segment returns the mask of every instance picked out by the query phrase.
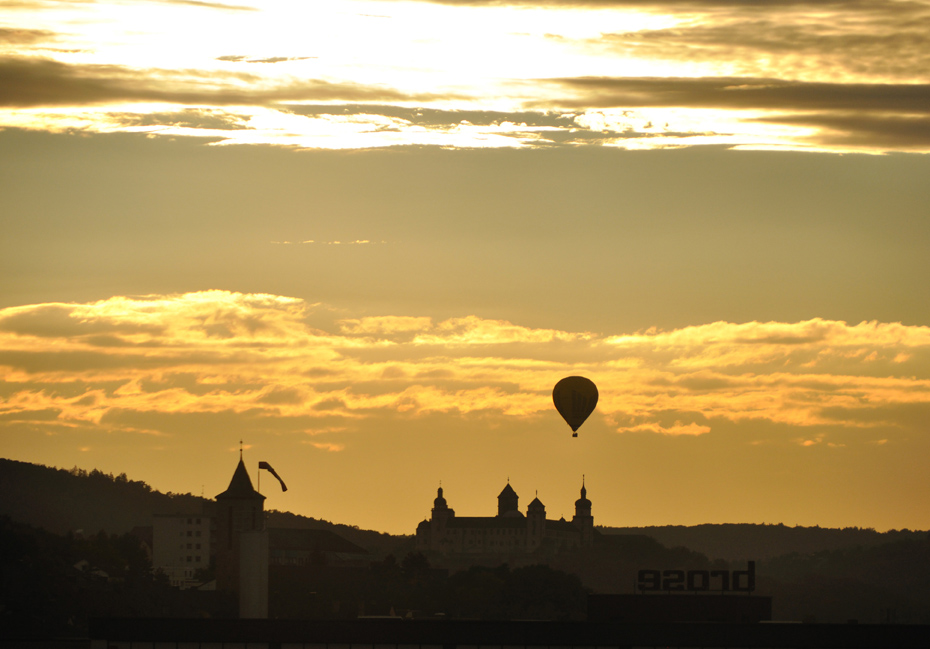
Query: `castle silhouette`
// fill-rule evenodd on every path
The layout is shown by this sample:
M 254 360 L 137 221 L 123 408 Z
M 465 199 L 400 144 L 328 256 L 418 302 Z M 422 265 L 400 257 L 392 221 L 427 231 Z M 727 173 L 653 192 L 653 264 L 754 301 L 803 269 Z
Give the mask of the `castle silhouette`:
M 575 514 L 571 521 L 546 519 L 545 505 L 537 497 L 529 504 L 525 515 L 519 511 L 517 494 L 508 482 L 498 497 L 498 515 L 490 517 L 457 517 L 443 495 L 443 488 L 439 487 L 430 518 L 421 522 L 416 528 L 416 546 L 419 551 L 446 554 L 481 554 L 504 555 L 523 554 L 541 551 L 591 547 L 595 535 L 591 505 L 583 481 L 579 499 L 575 501 Z

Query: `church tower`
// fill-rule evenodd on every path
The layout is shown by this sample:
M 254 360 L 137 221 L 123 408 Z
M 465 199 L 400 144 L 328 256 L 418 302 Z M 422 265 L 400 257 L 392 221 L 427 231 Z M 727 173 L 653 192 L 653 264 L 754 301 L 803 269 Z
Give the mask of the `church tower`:
M 217 590 L 239 591 L 240 533 L 264 530 L 264 518 L 263 505 L 265 497 L 254 489 L 240 451 L 240 460 L 227 490 L 216 496 L 217 503 L 216 556 Z
M 581 497 L 575 502 L 575 514 L 571 522 L 581 531 L 581 547 L 590 547 L 593 543 L 594 532 L 593 517 L 591 513 L 592 507 L 592 503 L 587 497 L 587 492 L 583 478 L 583 482 L 580 493 Z

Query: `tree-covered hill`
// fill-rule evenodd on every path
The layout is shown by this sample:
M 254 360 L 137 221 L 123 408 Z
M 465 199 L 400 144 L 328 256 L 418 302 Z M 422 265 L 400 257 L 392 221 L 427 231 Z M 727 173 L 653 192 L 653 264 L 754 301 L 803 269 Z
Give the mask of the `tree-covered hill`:
M 111 534 L 123 534 L 135 527 L 152 525 L 153 514 L 200 513 L 206 500 L 189 494 L 165 494 L 153 489 L 144 482 L 131 480 L 124 474 L 115 476 L 95 470 L 89 472 L 78 468 L 66 470 L 0 458 L 0 514 L 8 516 L 13 520 L 59 534 L 81 531 L 86 534 L 94 534 L 101 530 Z
M 96 470 L 86 471 L 77 467 L 67 470 L 0 458 L 0 515 L 8 516 L 11 520 L 59 534 L 79 531 L 87 535 L 103 531 L 109 534 L 124 534 L 136 527 L 152 525 L 153 514 L 210 513 L 211 500 L 189 494 L 163 493 L 153 489 L 144 482 L 131 480 L 124 473 L 116 476 Z M 392 553 L 402 555 L 412 547 L 411 537 L 395 536 L 289 513 L 272 510 L 268 512 L 268 524 L 272 527 L 327 529 L 366 549 L 376 558 Z
M 859 547 L 872 547 L 898 541 L 927 539 L 927 531 L 893 530 L 882 533 L 870 528 L 849 527 L 845 528 L 791 527 L 780 524 L 705 524 L 693 526 L 617 527 L 598 527 L 601 533 L 607 535 L 642 534 L 653 538 L 666 547 L 685 547 L 714 559 L 722 559 L 728 561 L 764 560 L 792 553 L 806 554 Z
M 746 568 L 745 560 L 756 559 L 757 595 L 772 595 L 774 619 L 793 620 L 930 623 L 930 540 L 927 533 L 904 530 L 883 533 L 861 528 L 836 529 L 774 525 L 701 525 L 693 527 L 601 528 L 596 544 L 590 549 L 487 557 L 419 555 L 410 536 L 395 536 L 271 510 L 267 519 L 270 527 L 328 529 L 371 552 L 371 566 L 350 571 L 278 570 L 272 595 L 284 616 L 341 617 L 406 609 L 463 616 L 538 616 L 548 619 L 577 619 L 581 614 L 583 589 L 604 593 L 634 591 L 639 569 L 713 570 Z M 65 470 L 0 459 L 0 569 L 5 593 L 17 596 L 0 604 L 0 628 L 22 622 L 37 628 L 44 627 L 41 598 L 60 589 L 69 598 L 56 619 L 67 627 L 71 608 L 80 612 L 88 593 L 114 611 L 134 610 L 187 615 L 207 605 L 176 598 L 135 568 L 138 555 L 130 529 L 151 524 L 152 514 L 195 513 L 212 502 L 189 494 L 163 494 L 142 483 L 96 471 Z M 94 582 L 95 571 L 76 572 L 82 560 L 107 572 L 109 582 Z M 506 609 L 483 603 L 514 600 Z

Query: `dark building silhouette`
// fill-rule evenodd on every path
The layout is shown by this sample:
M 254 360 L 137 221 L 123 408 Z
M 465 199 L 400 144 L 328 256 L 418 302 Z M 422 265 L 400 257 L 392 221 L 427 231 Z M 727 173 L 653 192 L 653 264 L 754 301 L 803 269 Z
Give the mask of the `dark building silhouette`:
M 508 482 L 498 497 L 498 514 L 492 517 L 457 517 L 453 509 L 449 507 L 440 486 L 429 520 L 421 521 L 416 530 L 417 550 L 445 554 L 484 554 L 507 555 L 531 553 L 540 550 L 590 547 L 594 541 L 592 505 L 583 482 L 580 498 L 575 502 L 575 514 L 572 521 L 546 519 L 545 505 L 537 497 L 529 504 L 525 515 L 519 511 L 519 496 Z
M 273 589 L 279 588 L 275 584 L 290 579 L 299 574 L 306 581 L 314 570 L 341 570 L 367 567 L 369 560 L 367 551 L 328 530 L 297 528 L 267 528 L 265 524 L 264 496 L 255 489 L 241 456 L 227 490 L 216 496 L 215 543 L 216 577 L 216 590 L 238 593 L 240 617 L 265 617 L 269 612 L 268 594 L 270 585 Z
M 333 568 L 356 567 L 368 567 L 370 560 L 368 551 L 330 531 L 321 529 L 269 528 L 270 555 L 269 560 L 270 565 L 294 568 L 305 567 L 326 567 Z
M 205 513 L 205 507 L 200 514 L 154 514 L 152 527 L 148 528 L 148 536 L 151 542 L 153 567 L 164 573 L 172 585 L 183 589 L 199 587 L 203 582 L 198 577 L 198 573 L 208 568 L 215 551 L 212 541 L 215 533 L 213 529 L 214 520 Z
M 217 590 L 239 591 L 239 561 L 241 537 L 242 532 L 261 531 L 264 527 L 264 513 L 263 508 L 265 497 L 255 490 L 240 453 L 240 460 L 227 490 L 216 496 L 216 570 Z

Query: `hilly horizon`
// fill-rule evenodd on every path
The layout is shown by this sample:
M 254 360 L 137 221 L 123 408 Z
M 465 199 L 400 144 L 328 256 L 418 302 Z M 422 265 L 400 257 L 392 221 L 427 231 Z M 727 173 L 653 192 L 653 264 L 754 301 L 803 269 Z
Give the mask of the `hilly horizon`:
M 109 534 L 123 534 L 137 527 L 151 526 L 153 515 L 201 513 L 213 500 L 191 494 L 162 493 L 142 481 L 130 480 L 125 473 L 114 476 L 95 469 L 88 471 L 76 467 L 64 469 L 0 458 L 0 490 L 4 495 L 0 502 L 0 513 L 14 520 L 58 534 L 80 531 L 91 535 L 103 530 Z M 268 522 L 271 527 L 293 527 L 331 530 L 376 555 L 393 550 L 395 545 L 403 545 L 407 538 L 276 510 L 267 510 Z
M 318 616 L 325 618 L 362 614 L 355 608 L 358 601 L 367 601 L 368 611 L 388 612 L 394 605 L 413 610 L 453 610 L 465 617 L 493 618 L 500 614 L 499 599 L 520 580 L 540 578 L 560 593 L 563 586 L 573 593 L 570 603 L 560 596 L 553 599 L 545 619 L 583 614 L 584 593 L 634 593 L 640 571 L 658 569 L 689 570 L 746 570 L 746 560 L 755 560 L 756 594 L 773 598 L 773 620 L 842 622 L 846 621 L 927 623 L 930 606 L 930 539 L 927 532 L 906 530 L 886 532 L 857 528 L 840 529 L 749 524 L 610 528 L 602 527 L 594 547 L 564 551 L 505 554 L 454 554 L 418 550 L 414 537 L 393 535 L 274 510 L 267 515 L 268 527 L 326 529 L 367 550 L 368 565 L 337 574 L 307 566 L 299 578 L 287 571 L 279 584 L 285 617 Z M 84 557 L 98 563 L 122 547 L 141 547 L 140 535 L 131 533 L 132 527 L 150 525 L 153 514 L 201 511 L 209 500 L 189 494 L 164 494 L 126 476 L 74 468 L 68 471 L 0 458 L 0 524 L 4 546 L 13 553 L 3 559 L 20 578 L 20 590 L 62 590 L 77 577 L 65 568 Z M 139 579 L 147 583 L 157 579 L 150 562 L 138 556 Z M 185 610 L 184 596 L 163 591 L 164 606 Z M 42 587 L 31 585 L 36 576 L 21 570 L 22 565 L 43 565 Z M 127 600 L 141 612 L 149 596 L 141 591 Z M 536 598 L 534 587 L 525 592 L 524 603 Z M 311 594 L 326 592 L 327 596 L 314 604 Z M 353 602 L 351 607 L 335 607 L 335 601 Z M 13 611 L 19 604 L 9 598 L 6 604 Z M 123 602 L 122 596 L 114 592 L 112 602 Z
M 95 469 L 89 471 L 76 467 L 65 469 L 0 458 L 0 488 L 5 496 L 0 501 L 0 513 L 16 521 L 59 534 L 72 532 L 122 534 L 140 526 L 149 526 L 153 515 L 202 512 L 213 500 L 191 494 L 163 493 L 141 481 L 132 480 L 124 473 L 115 476 Z M 928 531 L 902 529 L 879 532 L 870 528 L 831 528 L 738 523 L 734 524 L 671 525 L 643 527 L 596 526 L 603 535 L 646 535 L 667 548 L 683 547 L 708 557 L 728 561 L 765 560 L 791 553 L 805 554 L 856 547 L 868 548 L 897 541 L 927 539 Z M 278 510 L 267 510 L 269 527 L 328 529 L 363 547 L 375 556 L 406 553 L 414 548 L 412 535 L 395 535 Z

